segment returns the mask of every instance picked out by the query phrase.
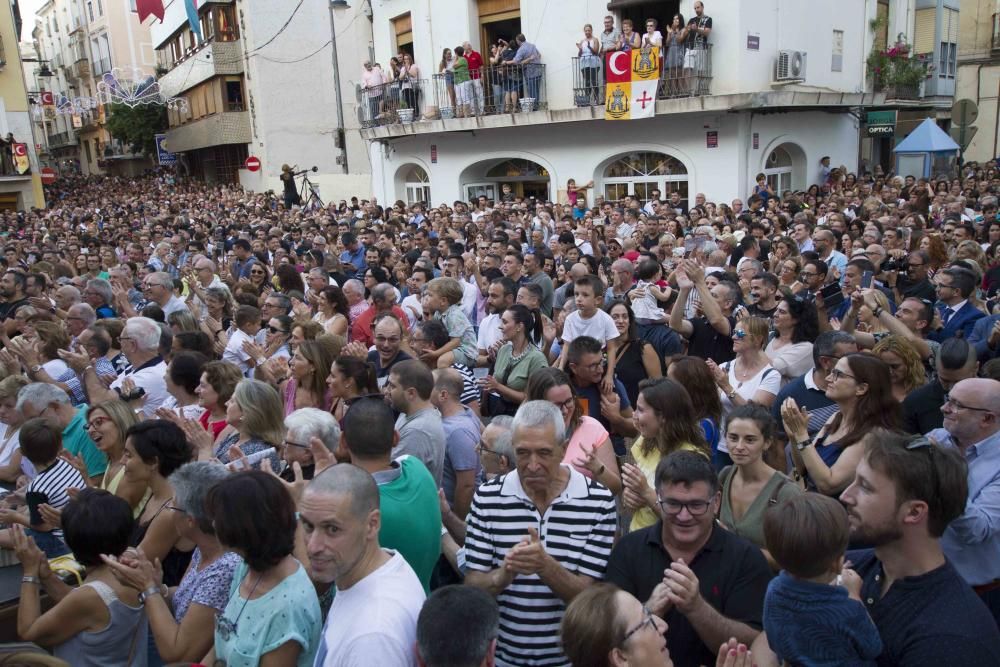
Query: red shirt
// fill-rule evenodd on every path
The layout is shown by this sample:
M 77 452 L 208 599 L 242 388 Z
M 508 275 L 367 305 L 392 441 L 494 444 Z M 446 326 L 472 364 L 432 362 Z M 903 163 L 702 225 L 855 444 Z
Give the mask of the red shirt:
M 351 341 L 357 341 L 363 343 L 366 347 L 370 347 L 374 344 L 373 331 L 373 326 L 374 320 L 377 314 L 377 309 L 373 306 L 369 306 L 354 322 L 351 326 L 350 332 Z M 405 312 L 397 305 L 393 307 L 392 312 L 400 321 L 405 326 L 408 321 Z
M 477 52 L 470 49 L 463 54 L 468 63 L 469 72 L 472 79 L 477 79 L 481 78 L 481 68 L 484 62 L 482 56 Z

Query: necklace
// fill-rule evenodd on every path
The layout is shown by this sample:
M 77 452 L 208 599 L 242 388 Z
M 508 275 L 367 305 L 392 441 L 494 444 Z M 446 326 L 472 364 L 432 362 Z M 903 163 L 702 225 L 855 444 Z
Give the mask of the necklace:
M 513 344 L 512 349 L 510 360 L 513 364 L 519 361 L 530 351 L 530 344 L 526 344 L 522 352 L 516 355 L 513 352 Z
M 226 619 L 224 614 L 220 614 L 217 618 L 216 624 L 217 630 L 225 642 L 237 633 L 237 627 L 238 621 L 254 593 L 265 573 L 261 572 L 258 577 L 235 619 L 231 622 Z M 234 594 L 238 594 L 239 586 Z

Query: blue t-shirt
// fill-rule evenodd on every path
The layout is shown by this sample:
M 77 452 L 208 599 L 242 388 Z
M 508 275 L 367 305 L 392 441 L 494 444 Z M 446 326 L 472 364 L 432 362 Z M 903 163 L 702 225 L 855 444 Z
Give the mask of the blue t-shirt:
M 229 600 L 216 623 L 215 644 L 216 657 L 229 667 L 257 667 L 262 656 L 275 650 L 290 641 L 299 642 L 301 649 L 296 667 L 312 667 L 321 636 L 323 626 L 315 588 L 301 565 L 274 588 L 256 599 L 246 600 L 238 592 L 240 584 L 249 571 L 245 562 L 237 566 L 233 576 Z M 236 626 L 236 632 L 224 639 L 219 629 L 222 619 Z M 255 579 L 259 575 L 250 574 Z

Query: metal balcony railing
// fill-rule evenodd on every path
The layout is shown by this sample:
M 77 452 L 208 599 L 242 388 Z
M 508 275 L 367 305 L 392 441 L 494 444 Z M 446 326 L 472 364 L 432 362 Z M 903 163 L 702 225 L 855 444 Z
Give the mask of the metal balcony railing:
M 452 76 L 446 73 L 436 74 L 431 78 L 438 112 L 441 119 L 478 115 L 492 115 L 533 111 L 547 108 L 544 64 L 531 63 L 529 64 L 488 66 L 480 69 L 480 76 L 462 84 L 454 84 Z
M 709 95 L 712 76 L 712 44 L 693 49 L 684 49 L 664 59 L 657 91 L 658 99 Z M 586 106 L 603 106 L 605 102 L 605 64 L 599 60 L 575 57 L 572 60 L 574 105 L 579 107 Z
M 366 88 L 360 90 L 359 120 L 362 127 L 366 128 L 402 122 L 410 122 L 421 118 L 421 114 L 429 103 L 427 94 L 430 89 L 429 81 L 412 79 L 404 82 L 394 82 Z

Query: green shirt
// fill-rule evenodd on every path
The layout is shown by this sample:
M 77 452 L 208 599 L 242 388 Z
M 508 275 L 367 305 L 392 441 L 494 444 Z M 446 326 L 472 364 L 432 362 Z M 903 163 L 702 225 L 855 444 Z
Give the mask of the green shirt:
M 454 83 L 457 85 L 471 80 L 467 58 L 460 56 L 455 59 L 455 62 L 453 67 L 454 77 Z
M 524 392 L 528 379 L 535 370 L 549 365 L 544 353 L 529 342 L 521 358 L 512 362 L 511 356 L 514 344 L 508 342 L 498 350 L 494 368 L 493 376 L 503 385 L 515 391 Z
M 104 473 L 108 466 L 108 460 L 104 453 L 100 451 L 88 435 L 85 426 L 88 406 L 84 404 L 78 407 L 76 415 L 62 433 L 63 447 L 72 454 L 81 457 L 86 465 L 89 477 L 93 477 Z
M 399 472 L 389 481 L 381 483 L 379 478 L 388 473 L 379 472 L 374 476 L 379 483 L 381 523 L 379 542 L 381 547 L 398 551 L 412 568 L 419 579 L 425 591 L 429 593 L 431 575 L 440 556 L 441 534 L 442 523 L 437 488 L 434 478 L 421 460 L 412 456 L 404 455 L 395 460 L 399 465 Z
M 764 513 L 770 506 L 802 492 L 801 488 L 781 472 L 775 471 L 739 520 L 734 519 L 730 497 L 733 474 L 736 470 L 735 466 L 729 466 L 720 471 L 720 481 L 722 485 L 722 495 L 720 513 L 720 520 L 727 529 L 764 549 L 763 523 Z

